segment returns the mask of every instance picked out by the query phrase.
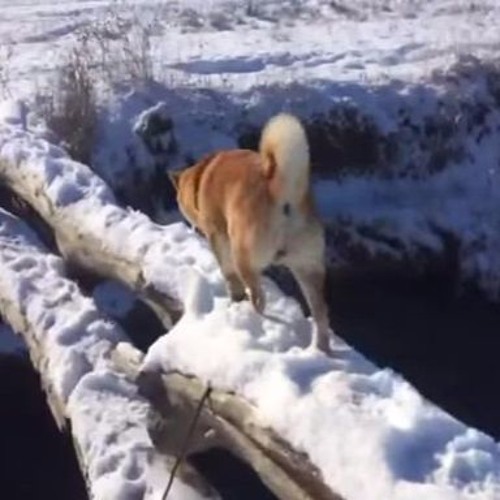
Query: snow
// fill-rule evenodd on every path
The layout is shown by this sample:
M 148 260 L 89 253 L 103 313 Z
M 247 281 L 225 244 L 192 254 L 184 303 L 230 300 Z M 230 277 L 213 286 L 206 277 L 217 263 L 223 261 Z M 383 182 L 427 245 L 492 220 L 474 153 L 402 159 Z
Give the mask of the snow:
M 474 8 L 469 1 L 366 1 L 337 0 L 335 9 L 328 0 L 246 2 L 238 0 L 172 2 L 133 0 L 126 6 L 113 7 L 120 15 L 152 27 L 155 69 L 167 82 L 242 90 L 264 84 L 331 79 L 338 81 L 418 79 L 435 69 L 448 67 L 457 54 L 465 51 L 482 56 L 494 54 L 499 44 L 495 21 L 499 7 L 496 1 L 487 2 Z M 24 97 L 32 95 L 33 85 L 30 76 L 35 68 L 48 73 L 61 63 L 60 55 L 72 40 L 75 31 L 105 17 L 114 4 L 111 0 L 57 1 L 30 1 L 16 7 L 6 0 L 2 0 L 2 18 L 0 22 L 0 36 L 12 41 L 15 50 L 12 63 L 12 77 L 23 82 Z M 40 56 L 48 51 L 55 56 L 49 59 Z
M 105 500 L 125 500 L 131 498 L 142 498 L 146 500 L 157 500 L 161 497 L 168 481 L 168 471 L 171 465 L 155 452 L 146 429 L 148 404 L 137 395 L 135 386 L 108 367 L 92 372 L 83 378 L 72 394 L 68 408 L 71 413 L 72 423 L 72 431 L 89 464 L 89 474 L 94 498 Z M 201 498 L 193 489 L 176 479 L 169 495 L 175 500 L 197 500 Z
M 0 93 L 14 98 L 0 105 L 0 158 L 19 165 L 15 173 L 46 192 L 63 218 L 79 221 L 80 229 L 101 239 L 106 248 L 125 259 L 140 262 L 144 281 L 184 303 L 185 317 L 148 352 L 148 369 L 175 368 L 195 374 L 221 388 L 238 392 L 254 403 L 260 422 L 276 429 L 297 448 L 308 453 L 330 486 L 350 499 L 493 499 L 500 498 L 500 453 L 498 443 L 452 418 L 425 400 L 396 373 L 374 366 L 336 338 L 333 359 L 304 348 L 311 334 L 311 324 L 293 300 L 282 295 L 268 279 L 264 283 L 269 306 L 266 317 L 257 316 L 246 304 L 229 304 L 220 274 L 207 245 L 181 223 L 161 227 L 139 212 L 119 207 L 110 188 L 86 167 L 70 160 L 63 150 L 46 142 L 43 130 L 20 99 L 32 102 L 39 89 L 53 90 L 53 80 L 67 50 L 73 46 L 77 31 L 107 17 L 112 0 L 26 0 L 18 4 L 1 0 L 0 40 L 13 44 L 12 58 L 0 50 Z M 109 183 L 130 182 L 128 155 L 132 148 L 147 173 L 155 167 L 132 131 L 134 122 L 161 99 L 173 124 L 180 153 L 171 166 L 218 148 L 235 147 L 241 123 L 259 126 L 270 114 L 286 109 L 308 118 L 339 103 L 354 104 L 386 134 L 398 131 L 397 113 L 405 103 L 418 125 L 435 110 L 443 89 L 433 80 L 436 69 L 444 73 L 465 53 L 486 60 L 496 58 L 500 41 L 498 27 L 499 3 L 446 0 L 323 0 L 246 2 L 234 0 L 168 2 L 148 0 L 130 0 L 136 9 L 114 6 L 121 15 L 151 29 L 153 70 L 162 85 L 126 93 L 112 86 L 101 93 L 100 140 L 93 165 Z M 132 386 L 112 371 L 105 357 L 122 335 L 117 326 L 99 316 L 96 306 L 114 316 L 126 315 L 133 297 L 109 282 L 96 290 L 93 299 L 85 298 L 62 275 L 62 261 L 41 251 L 38 243 L 22 228 L 21 239 L 28 255 L 21 253 L 10 229 L 20 224 L 3 213 L 0 284 L 25 308 L 48 352 L 53 385 L 71 413 L 76 439 L 89 458 L 89 467 L 97 498 L 118 498 L 162 486 L 164 464 L 150 463 L 151 446 L 144 431 L 145 404 L 135 395 Z M 498 133 L 479 141 L 473 133 L 458 135 L 467 150 L 464 158 L 435 176 L 416 179 L 346 178 L 314 185 L 321 214 L 326 223 L 374 226 L 402 242 L 407 253 L 423 247 L 440 253 L 443 243 L 433 228 L 438 227 L 460 238 L 459 263 L 462 278 L 474 280 L 494 298 L 500 289 L 499 224 Z M 381 242 L 362 241 L 371 253 L 398 253 Z M 479 83 L 472 81 L 464 91 L 477 99 Z M 489 117 L 491 130 L 498 130 L 500 119 L 496 111 Z M 176 499 L 194 494 L 178 482 Z M 10 81 L 2 85 L 6 70 Z
M 160 84 L 128 92 L 115 89 L 102 91 L 99 139 L 93 159 L 93 167 L 112 188 L 122 189 L 135 184 L 137 171 L 149 179 L 156 165 L 133 130 L 134 124 L 139 126 L 147 110 L 159 105 L 172 121 L 179 154 L 168 159 L 171 168 L 216 149 L 235 147 L 242 123 L 259 127 L 273 113 L 287 109 L 307 118 L 341 105 L 352 105 L 374 123 L 381 134 L 396 134 L 404 142 L 399 112 L 407 109 L 415 127 L 423 129 L 427 117 L 439 114 L 438 103 L 441 98 L 452 108 L 457 95 L 467 103 L 477 101 L 492 108 L 491 97 L 481 90 L 482 78 L 449 88 L 436 80 L 435 71 L 445 74 L 463 56 L 496 59 L 500 42 L 496 20 L 500 6 L 497 2 L 415 1 L 336 1 L 334 9 L 327 0 L 244 2 L 236 0 L 170 2 L 133 0 L 119 7 L 108 1 L 30 1 L 16 7 L 6 6 L 0 22 L 0 34 L 10 32 L 15 51 L 8 65 L 12 97 L 33 100 L 33 94 L 48 85 L 53 92 L 53 77 L 65 51 L 75 42 L 77 30 L 100 20 L 121 16 L 150 30 L 154 72 Z M 423 247 L 438 252 L 444 244 L 431 228 L 436 226 L 461 240 L 460 278 L 473 281 L 494 299 L 500 289 L 500 262 L 497 257 L 496 212 L 498 165 L 500 154 L 495 132 L 484 142 L 479 139 L 480 131 L 457 131 L 457 141 L 467 149 L 450 171 L 428 182 L 383 182 L 370 179 L 347 179 L 343 182 L 318 185 L 322 216 L 333 224 L 347 219 L 354 228 L 364 223 L 380 224 L 390 236 L 396 236 L 410 255 Z M 425 171 L 428 161 L 427 151 L 413 151 L 411 140 L 404 155 L 396 160 L 400 172 L 407 173 L 409 163 Z M 81 195 L 72 186 L 55 186 L 62 203 L 72 202 Z M 399 253 L 363 238 L 360 243 L 372 253 L 387 252 L 399 259 Z M 460 130 L 463 111 L 455 110 L 449 118 Z M 494 113 L 486 127 L 495 131 L 500 125 L 499 113 Z M 166 134 L 163 140 L 169 142 L 172 135 Z
M 149 499 L 159 498 L 167 482 L 166 465 L 155 453 L 146 428 L 148 403 L 137 394 L 137 388 L 112 368 L 109 355 L 119 341 L 125 341 L 125 335 L 117 325 L 103 317 L 91 299 L 83 296 L 76 285 L 64 276 L 64 265 L 61 259 L 47 252 L 29 228 L 21 221 L 0 209 L 0 288 L 3 300 L 25 316 L 25 322 L 30 332 L 30 344 L 38 345 L 43 357 L 45 380 L 49 391 L 66 406 L 66 417 L 71 420 L 71 431 L 84 461 L 92 489 L 93 498 L 103 500 L 123 500 L 134 497 Z M 177 480 L 172 495 L 173 499 L 200 498 L 188 487 Z M 18 350 L 19 342 L 9 344 L 9 348 Z M 0 331 L 2 337 L 9 332 L 3 325 Z
M 384 499 L 405 500 L 423 498 L 431 500 L 494 499 L 500 495 L 500 445 L 479 431 L 469 428 L 422 398 L 414 388 L 391 370 L 376 367 L 338 339 L 334 343 L 334 358 L 302 347 L 310 332 L 310 324 L 303 316 L 297 303 L 283 296 L 271 282 L 266 281 L 267 317 L 260 317 L 248 303 L 230 304 L 227 298 L 214 296 L 210 283 L 198 272 L 192 271 L 184 297 L 185 314 L 167 335 L 158 340 L 149 350 L 144 366 L 145 370 L 177 370 L 195 375 L 215 387 L 242 395 L 254 405 L 259 425 L 271 427 L 300 451 L 306 452 L 314 464 L 318 466 L 327 484 L 345 498 L 360 500 Z
M 162 227 L 154 224 L 142 214 L 118 207 L 109 189 L 85 166 L 69 160 L 61 150 L 49 146 L 12 116 L 15 106 L 1 108 L 10 117 L 0 128 L 0 159 L 19 163 L 18 173 L 37 180 L 57 206 L 61 216 L 77 221 L 80 229 L 98 237 L 108 249 L 125 258 L 140 261 L 146 281 L 182 302 L 186 313 L 170 332 L 152 347 L 147 358 L 146 369 L 165 369 L 174 368 L 196 375 L 218 387 L 242 394 L 255 405 L 260 423 L 274 428 L 298 449 L 306 452 L 332 488 L 348 498 L 410 499 L 420 495 L 430 499 L 494 499 L 500 492 L 500 447 L 492 439 L 460 423 L 422 398 L 408 383 L 389 370 L 375 367 L 336 338 L 333 359 L 304 348 L 309 342 L 312 326 L 293 299 L 284 296 L 270 280 L 265 280 L 266 317 L 258 316 L 247 303 L 229 304 L 220 273 L 206 243 L 182 223 Z M 112 388 L 117 407 L 128 400 L 130 392 L 110 381 L 104 359 L 113 342 L 105 339 L 114 338 L 116 329 L 97 317 L 91 300 L 79 297 L 76 311 L 71 300 L 66 314 L 63 290 L 55 295 L 60 278 L 52 282 L 49 263 L 59 269 L 61 262 L 49 255 L 40 279 L 45 291 L 43 302 L 34 301 L 35 319 L 43 324 L 47 342 L 54 342 L 55 384 L 75 414 L 90 419 L 102 391 Z M 123 411 L 116 413 L 112 404 L 103 419 L 101 439 L 95 438 L 93 433 L 100 433 L 101 423 L 92 429 L 87 425 L 78 433 L 83 446 L 90 450 L 97 443 L 107 443 L 119 423 L 114 420 L 130 413 Z M 120 476 L 126 484 L 136 481 L 128 452 L 118 452 L 123 462 Z M 18 290 L 19 271 L 13 275 L 3 274 L 2 279 L 10 279 L 12 290 Z M 16 252 L 17 270 L 30 269 L 25 257 Z M 122 488 L 109 477 L 97 482 L 103 488 Z M 67 188 L 79 194 L 68 199 L 59 194 Z M 85 346 L 85 351 L 67 349 L 73 344 Z M 127 442 L 136 442 L 126 433 L 120 433 Z M 108 468 L 95 465 L 95 475 Z M 71 299 L 78 292 L 68 285 Z M 9 258 L 10 253 L 3 251 L 2 258 Z

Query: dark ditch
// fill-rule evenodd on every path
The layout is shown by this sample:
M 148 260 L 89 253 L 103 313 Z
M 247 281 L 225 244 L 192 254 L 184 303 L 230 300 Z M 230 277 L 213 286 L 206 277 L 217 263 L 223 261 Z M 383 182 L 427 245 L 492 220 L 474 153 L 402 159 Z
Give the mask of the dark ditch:
M 191 455 L 189 460 L 203 476 L 207 478 L 223 499 L 232 500 L 279 500 L 262 482 L 256 472 L 244 462 L 226 450 L 219 448 L 215 448 L 205 452 Z
M 45 396 L 41 388 L 39 377 L 26 356 L 20 355 L 0 355 L 0 444 L 0 498 L 8 500 L 88 500 L 84 481 L 81 474 L 70 438 L 60 433 L 47 406 Z M 215 449 L 202 453 L 193 455 L 188 459 L 211 483 L 220 492 L 222 499 L 255 500 L 275 500 L 276 498 L 266 487 L 255 472 L 243 462 L 225 450 Z
M 70 438 L 66 435 L 59 432 L 48 407 L 37 375 L 27 357 L 16 355 L 0 355 L 0 498 L 12 500 L 88 500 L 85 484 L 81 474 Z
M 485 432 L 496 439 L 500 439 L 500 406 L 495 395 L 500 387 L 500 364 L 497 359 L 500 348 L 500 305 L 488 302 L 478 292 L 470 291 L 458 298 L 442 292 L 445 288 L 434 279 L 421 280 L 399 279 L 373 275 L 330 280 L 329 286 L 332 323 L 340 336 L 369 359 L 381 367 L 387 366 L 401 374 L 427 398 L 460 420 Z

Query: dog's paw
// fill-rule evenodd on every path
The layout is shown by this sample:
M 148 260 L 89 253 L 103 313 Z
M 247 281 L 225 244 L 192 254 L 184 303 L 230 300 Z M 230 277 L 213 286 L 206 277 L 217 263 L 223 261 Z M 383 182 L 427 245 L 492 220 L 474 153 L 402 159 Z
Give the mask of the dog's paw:
M 328 330 L 319 330 L 316 326 L 313 331 L 313 334 L 310 347 L 313 349 L 318 350 L 329 356 L 333 355 L 333 351 L 330 340 L 334 339 L 333 338 L 333 333 Z
M 255 309 L 259 314 L 263 314 L 265 309 L 265 297 L 262 291 L 262 290 L 255 291 L 254 289 L 254 291 L 250 291 L 250 299 L 252 304 Z
M 241 302 L 247 299 L 247 295 L 245 291 L 231 291 L 230 293 L 230 297 L 232 302 Z

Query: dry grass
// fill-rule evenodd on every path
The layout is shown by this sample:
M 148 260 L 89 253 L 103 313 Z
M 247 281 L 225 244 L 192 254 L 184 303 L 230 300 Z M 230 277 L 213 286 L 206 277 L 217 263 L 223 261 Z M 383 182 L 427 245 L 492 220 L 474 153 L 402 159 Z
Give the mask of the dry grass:
M 125 9 L 116 6 L 110 8 L 104 17 L 96 22 L 81 28 L 78 34 L 79 43 L 91 49 L 93 55 L 87 54 L 92 58 L 93 66 L 106 80 L 110 85 L 127 84 L 135 87 L 153 81 L 155 78 L 152 51 L 154 33 L 160 29 L 157 20 L 153 17 L 149 20 L 139 15 L 132 7 Z
M 7 40 L 0 45 L 0 97 L 5 99 L 6 98 L 11 97 L 11 91 L 10 87 L 11 81 L 11 76 L 10 71 L 11 65 L 11 61 L 14 54 L 14 44 Z
M 118 10 L 117 4 L 98 22 L 83 27 L 76 34 L 74 42 L 50 87 L 40 92 L 36 98 L 38 111 L 58 140 L 73 158 L 91 166 L 92 154 L 96 133 L 98 113 L 98 89 L 120 85 L 135 88 L 154 80 L 151 37 L 153 33 L 153 24 L 144 23 L 132 10 Z M 2 72 L 0 63 L 0 91 L 2 87 Z
M 97 124 L 97 110 L 95 82 L 85 51 L 81 47 L 73 49 L 60 69 L 51 92 L 37 95 L 37 104 L 40 113 L 45 120 L 49 128 L 54 134 L 73 159 L 89 165 L 91 162 L 92 152 Z

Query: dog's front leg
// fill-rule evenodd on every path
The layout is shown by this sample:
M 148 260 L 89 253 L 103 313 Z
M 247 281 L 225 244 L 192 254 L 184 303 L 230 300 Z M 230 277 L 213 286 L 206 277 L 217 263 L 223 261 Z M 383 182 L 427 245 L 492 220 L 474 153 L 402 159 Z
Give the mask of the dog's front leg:
M 238 275 L 233 264 L 229 240 L 226 236 L 216 233 L 212 233 L 208 238 L 209 243 L 215 256 L 225 280 L 228 293 L 232 301 L 238 302 L 244 300 L 246 297 L 245 288 Z
M 238 245 L 233 248 L 233 257 L 236 269 L 241 280 L 245 286 L 248 292 L 250 300 L 255 309 L 258 313 L 263 314 L 265 307 L 265 297 L 260 283 L 259 272 L 253 268 L 249 251 L 243 245 Z

